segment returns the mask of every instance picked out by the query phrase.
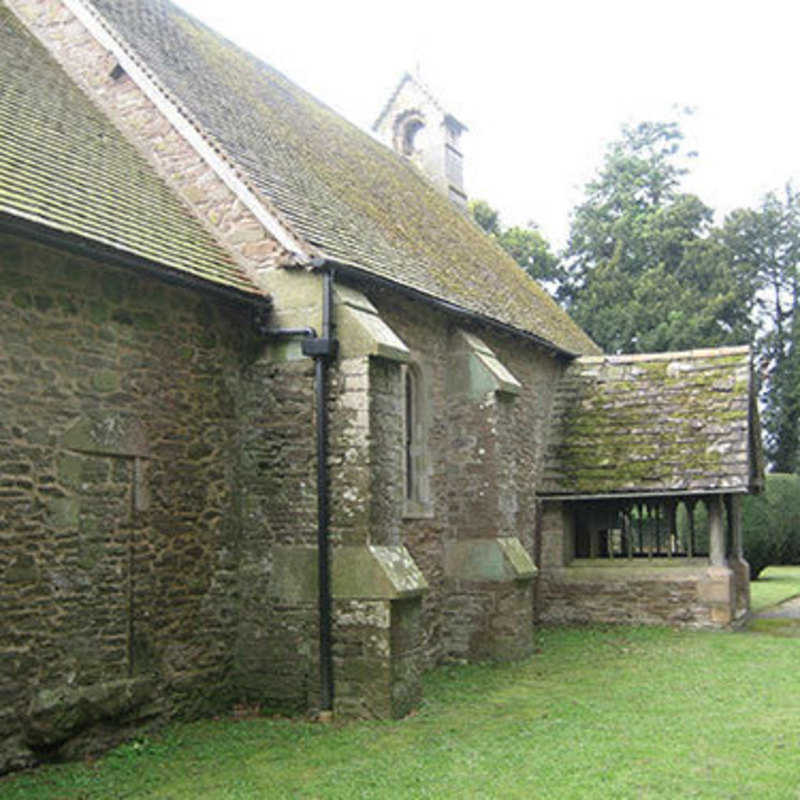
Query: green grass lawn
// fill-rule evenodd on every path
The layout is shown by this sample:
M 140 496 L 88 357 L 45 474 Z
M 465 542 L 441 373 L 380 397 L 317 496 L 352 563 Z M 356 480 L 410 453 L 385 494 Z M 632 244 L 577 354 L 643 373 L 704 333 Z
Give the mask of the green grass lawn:
M 764 570 L 758 580 L 751 582 L 751 609 L 755 612 L 776 604 L 790 597 L 800 594 L 800 566 L 771 566 Z
M 756 633 L 692 632 L 658 628 L 543 629 L 537 632 L 537 654 L 519 664 L 441 668 L 426 676 L 424 707 L 402 721 L 323 725 L 281 719 L 222 720 L 170 726 L 162 735 L 121 747 L 95 763 L 53 766 L 0 781 L 0 798 L 24 800 L 86 798 L 204 798 L 558 798 L 798 798 L 800 781 L 800 640 Z

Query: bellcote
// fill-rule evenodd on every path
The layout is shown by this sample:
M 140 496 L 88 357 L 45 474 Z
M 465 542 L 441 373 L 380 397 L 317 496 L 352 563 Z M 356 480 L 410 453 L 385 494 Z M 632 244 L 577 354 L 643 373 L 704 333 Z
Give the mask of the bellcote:
M 431 92 L 418 78 L 406 73 L 384 107 L 372 130 L 382 142 L 413 162 L 459 208 L 466 209 L 467 201 L 463 179 L 463 157 L 460 145 L 461 134 L 467 130 L 466 126 L 445 110 Z

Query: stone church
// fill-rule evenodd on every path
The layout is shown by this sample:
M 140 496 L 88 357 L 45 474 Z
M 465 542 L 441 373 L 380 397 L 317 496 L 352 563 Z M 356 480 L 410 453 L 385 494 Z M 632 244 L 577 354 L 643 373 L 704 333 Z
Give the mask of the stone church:
M 641 621 L 700 626 L 731 625 L 748 610 L 748 570 L 740 551 L 739 498 L 760 486 L 763 468 L 749 353 L 741 348 L 639 356 L 607 356 L 467 215 L 460 138 L 466 129 L 416 77 L 404 76 L 368 135 L 278 73 L 164 0 L 1 0 L 0 8 L 0 772 L 105 745 L 154 720 L 209 714 L 242 702 L 270 709 L 378 717 L 401 717 L 420 701 L 422 672 L 442 662 L 517 658 L 530 654 L 534 625 L 551 621 Z M 708 507 L 708 533 L 694 529 L 696 504 Z

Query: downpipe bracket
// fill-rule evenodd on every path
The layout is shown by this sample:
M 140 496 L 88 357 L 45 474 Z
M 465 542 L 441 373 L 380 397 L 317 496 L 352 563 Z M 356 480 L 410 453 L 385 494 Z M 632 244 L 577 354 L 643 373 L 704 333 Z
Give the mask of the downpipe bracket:
M 328 337 L 315 337 L 302 339 L 301 346 L 303 355 L 314 358 L 325 358 L 329 360 L 333 360 L 337 357 L 338 351 L 338 340 Z

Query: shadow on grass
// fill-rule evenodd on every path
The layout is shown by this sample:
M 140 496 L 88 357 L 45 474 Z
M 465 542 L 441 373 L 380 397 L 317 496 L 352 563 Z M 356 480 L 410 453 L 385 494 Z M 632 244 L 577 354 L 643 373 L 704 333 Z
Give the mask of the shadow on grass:
M 800 566 L 772 566 L 764 570 L 758 579 L 751 582 L 751 611 L 757 613 L 786 601 L 800 594 Z

